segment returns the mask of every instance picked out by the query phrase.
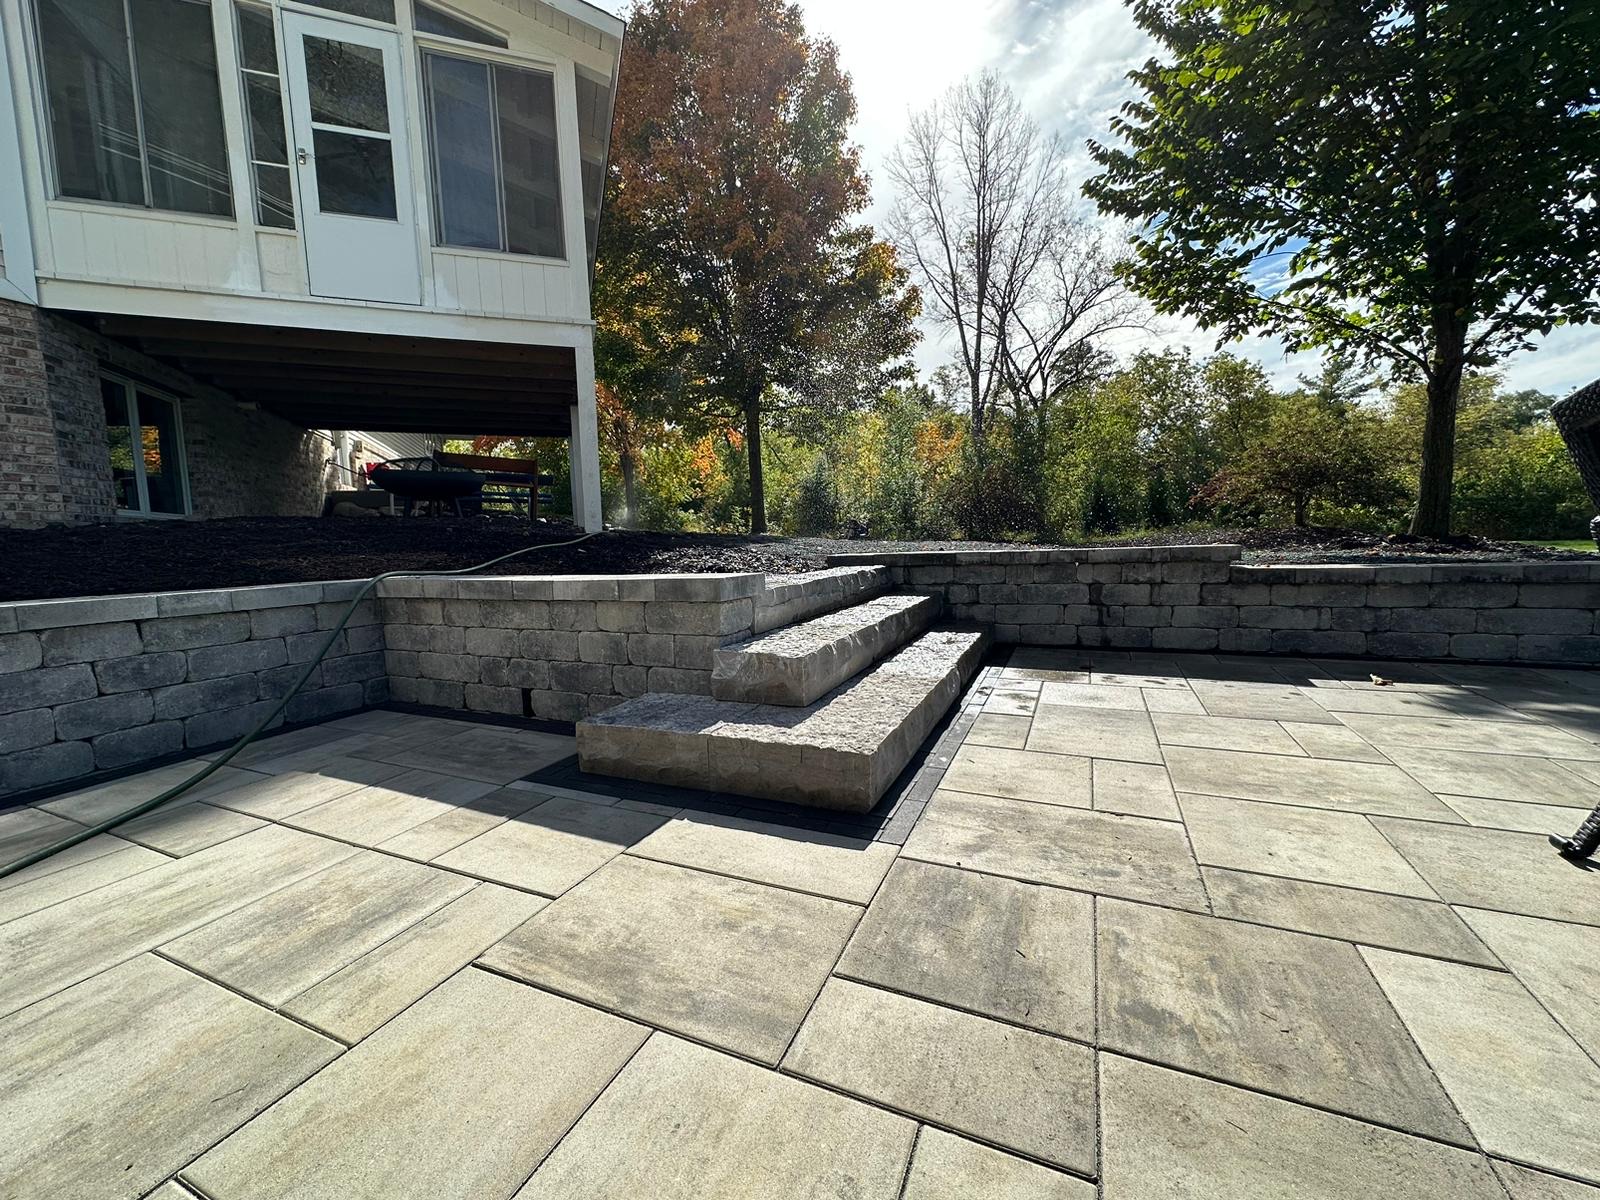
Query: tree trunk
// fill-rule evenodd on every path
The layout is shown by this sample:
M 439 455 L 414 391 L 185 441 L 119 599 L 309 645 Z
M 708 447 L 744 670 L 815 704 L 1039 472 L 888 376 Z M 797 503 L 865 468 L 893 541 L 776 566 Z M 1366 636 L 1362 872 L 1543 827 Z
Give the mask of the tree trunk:
M 631 448 L 624 447 L 619 450 L 619 464 L 624 490 L 624 527 L 631 529 L 637 527 L 638 515 L 636 481 L 636 464 Z
M 763 467 L 762 463 L 760 419 L 761 415 L 761 389 L 757 387 L 746 401 L 745 407 L 746 429 L 746 444 L 749 466 L 750 510 L 750 531 L 753 535 L 766 533 L 767 529 Z
M 1464 324 L 1445 317 L 1435 321 L 1435 352 L 1427 382 L 1427 409 L 1422 442 L 1418 502 L 1410 531 L 1415 535 L 1436 538 L 1450 536 L 1456 419 L 1463 371 L 1467 330 Z
M 1297 495 L 1294 499 L 1294 524 L 1296 528 L 1301 529 L 1308 527 L 1308 518 L 1309 500 L 1307 496 Z

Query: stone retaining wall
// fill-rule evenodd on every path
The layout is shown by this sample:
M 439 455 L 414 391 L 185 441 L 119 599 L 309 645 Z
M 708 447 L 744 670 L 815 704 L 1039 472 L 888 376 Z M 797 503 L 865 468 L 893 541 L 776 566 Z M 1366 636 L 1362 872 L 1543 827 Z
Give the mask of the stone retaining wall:
M 266 715 L 317 652 L 360 583 L 309 583 L 264 587 L 0 604 L 0 796 L 233 741 Z M 383 641 L 376 601 L 362 603 L 333 648 L 286 710 L 289 723 L 308 721 L 381 702 L 388 697 Z
M 286 713 L 289 722 L 309 721 L 387 700 L 573 722 L 646 692 L 710 694 L 714 650 L 758 632 L 894 589 L 940 595 L 950 619 L 986 626 L 999 642 L 1137 649 L 1588 664 L 1600 662 L 1600 563 L 1268 567 L 1241 565 L 1237 546 L 956 552 L 836 557 L 833 570 L 771 579 L 759 574 L 563 577 L 418 578 L 390 580 L 362 608 Z M 0 604 L 0 797 L 226 743 L 261 719 L 314 654 L 359 584 L 344 582 Z
M 832 556 L 832 565 L 884 565 L 891 571 L 896 588 L 942 595 L 950 618 L 987 625 L 1001 643 L 1157 650 L 1591 664 L 1600 660 L 1600 563 L 1576 561 L 1394 565 L 1251 566 L 1242 564 L 1237 546 L 978 551 Z
M 403 702 L 574 722 L 645 692 L 709 695 L 715 648 L 876 593 L 886 585 L 889 572 L 873 569 L 835 569 L 769 580 L 761 573 L 645 576 L 424 578 L 387 581 L 380 587 L 391 698 Z

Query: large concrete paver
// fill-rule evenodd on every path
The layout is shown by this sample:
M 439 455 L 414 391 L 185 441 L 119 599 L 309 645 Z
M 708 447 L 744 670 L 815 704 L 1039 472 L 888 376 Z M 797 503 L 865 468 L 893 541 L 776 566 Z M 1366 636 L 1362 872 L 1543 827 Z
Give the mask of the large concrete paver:
M 849 981 L 834 979 L 822 991 L 784 1060 L 784 1069 L 953 1129 L 1084 1174 L 1095 1170 L 1094 1054 L 1088 1047 Z
M 1503 1200 L 1503 1194 L 1482 1155 L 1195 1076 L 1104 1053 L 1099 1063 L 1103 1134 L 1102 1200 L 1349 1200 L 1353 1197 L 1380 1196 L 1425 1200 Z
M 1588 1052 L 1600 1062 L 1600 928 L 1462 907 L 1459 914 L 1522 983 Z
M 1151 716 L 1161 745 L 1253 752 L 1292 756 L 1305 756 L 1305 752 L 1278 722 L 1258 719 L 1216 717 L 1200 715 L 1157 713 Z
M 1094 969 L 1092 900 L 1083 894 L 910 860 L 897 863 L 859 926 L 836 969 L 837 974 L 1036 1029 L 1088 1041 L 1094 1029 Z
M 563 893 L 630 846 L 660 828 L 665 818 L 617 806 L 597 804 L 556 796 L 439 856 L 435 861 L 443 867 L 554 897 Z
M 1517 710 L 1464 687 L 1423 692 L 1411 691 L 1334 688 L 1316 689 L 1310 693 L 1315 701 L 1330 712 L 1339 713 L 1454 719 L 1483 719 L 1509 721 L 1525 719 Z
M 1516 832 L 1569 835 L 1586 815 L 1570 806 L 1526 803 L 1469 796 L 1442 795 L 1441 799 L 1470 825 Z
M 1435 794 L 1463 795 L 1525 802 L 1568 805 L 1588 810 L 1595 803 L 1595 787 L 1577 770 L 1544 758 L 1392 745 L 1384 751 L 1392 761 Z
M 1140 688 L 1092 684 L 1085 680 L 1081 682 L 1071 681 L 1046 681 L 1039 692 L 1041 703 L 1056 706 L 1122 709 L 1133 711 L 1144 711 L 1147 706 Z
M 1555 855 L 1543 836 L 1472 827 L 1376 818 L 1373 823 L 1447 902 L 1600 926 L 1600 871 L 1580 869 Z
M 358 1041 L 388 1021 L 544 907 L 545 899 L 491 884 L 481 884 L 284 1003 L 280 1010 L 348 1042 Z
M 1164 760 L 1149 717 L 1144 711 L 1057 705 L 1042 703 L 1035 715 L 1027 743 L 1027 750 L 1095 758 L 1113 759 L 1160 764 Z
M 575 742 L 569 737 L 520 729 L 477 725 L 469 728 L 452 731 L 435 740 L 419 743 L 401 739 L 396 747 L 362 754 L 390 762 L 503 786 L 572 754 Z
M 41 802 L 37 807 L 84 825 L 92 825 L 113 818 L 195 775 L 205 765 L 200 759 L 178 763 L 95 785 Z M 258 773 L 231 766 L 223 766 L 178 798 L 180 802 L 214 798 L 244 784 L 262 779 Z
M 1208 714 L 1220 718 L 1243 718 L 1339 725 L 1339 719 L 1296 688 L 1289 686 L 1244 686 L 1196 681 L 1192 686 Z
M 1390 761 L 1387 756 L 1354 731 L 1343 726 L 1293 721 L 1284 721 L 1279 724 L 1295 741 L 1306 754 L 1315 758 L 1361 762 L 1386 763 Z
M 405 774 L 409 769 L 395 764 L 361 758 L 343 757 L 324 763 L 311 772 L 292 771 L 250 780 L 215 797 L 212 802 L 219 806 L 266 819 L 277 821 L 367 787 Z
M 1189 747 L 1169 746 L 1166 752 L 1167 765 L 1176 791 L 1355 812 L 1377 813 L 1459 823 L 1461 818 L 1404 772 L 1392 765 L 1285 756 Z
M 492 969 L 769 1063 L 777 1063 L 855 926 L 861 908 L 848 904 L 623 855 L 610 863 L 486 952 L 480 960 Z
M 1488 1152 L 1595 1182 L 1600 1182 L 1600 1066 L 1584 1054 L 1518 981 L 1507 974 L 1370 948 L 1362 951 L 1378 980 L 1480 1143 Z
M 938 792 L 909 837 L 903 851 L 906 856 L 1036 882 L 1201 910 L 1207 906 L 1198 870 L 1181 827 L 1174 823 L 950 792 Z
M 1015 749 L 1024 749 L 1031 721 L 1029 716 L 1003 714 L 983 712 L 978 715 L 967 735 L 964 744 L 969 747 L 988 746 Z
M 1109 900 L 1098 903 L 1099 1038 L 1102 1046 L 1411 1132 L 1459 1144 L 1471 1144 L 1467 1131 L 1351 944 L 1210 917 Z
M 1456 720 L 1442 717 L 1398 716 L 1387 714 L 1347 713 L 1340 716 L 1341 721 L 1381 748 L 1389 746 L 1416 746 L 1435 749 L 1588 760 L 1600 760 L 1600 745 L 1539 722 L 1524 720 Z
M 0 925 L 0 960 L 8 966 L 0 975 L 0 1013 L 9 1012 L 171 940 L 226 913 L 335 864 L 357 852 L 354 848 L 281 827 L 268 827 L 180 860 L 173 860 Z
M 1179 799 L 1198 862 L 1207 865 L 1429 899 L 1439 898 L 1425 880 L 1361 814 L 1218 797 L 1183 794 Z
M 1092 768 L 1093 790 L 1093 807 L 1097 811 L 1175 821 L 1181 818 L 1169 774 L 1164 766 L 1104 759 L 1095 759 Z
M 216 1200 L 395 1200 L 402 1197 L 470 1200 L 511 1195 L 643 1042 L 648 1031 L 627 1021 L 468 967 L 186 1169 L 182 1176 Z
M 890 844 L 711 814 L 693 814 L 669 821 L 632 846 L 630 854 L 863 905 L 870 901 L 896 857 L 897 849 Z
M 499 790 L 495 784 L 422 770 L 409 770 L 376 784 L 350 791 L 326 802 L 280 818 L 285 823 L 323 836 L 372 847 L 460 806 Z
M 1512 1200 L 1600 1200 L 1600 1188 L 1559 1177 L 1516 1164 L 1494 1161 L 1494 1168 L 1504 1184 Z
M 340 1046 L 153 955 L 142 955 L 0 1020 L 0 1191 L 11 1197 L 131 1198 L 141 1196 L 239 1124 L 307 1078 L 338 1054 Z
M 162 954 L 269 1005 L 279 1005 L 427 916 L 474 886 L 469 879 L 376 853 L 361 852 L 327 869 L 262 898 L 161 946 Z
M 505 788 L 474 799 L 468 803 L 451 809 L 377 844 L 381 851 L 425 862 L 437 858 L 515 817 L 543 803 L 548 796 L 519 789 Z
M 83 831 L 86 826 L 37 808 L 21 808 L 12 811 L 0 812 L 0 865 L 8 864 Z
M 120 843 L 120 847 L 50 872 L 36 875 L 16 886 L 0 888 L 0 924 L 28 914 L 171 861 L 169 857 L 144 847 L 126 843 L 108 834 L 99 836 L 107 841 Z M 9 877 L 0 884 L 10 883 L 13 877 Z M 49 865 L 52 860 L 46 860 L 41 866 Z
M 903 1118 L 721 1053 L 658 1033 L 651 1038 L 516 1196 L 515 1200 L 752 1200 L 769 1197 L 787 1200 L 898 1200 L 916 1126 Z
M 1210 867 L 1201 868 L 1216 916 L 1491 967 L 1499 966 L 1497 959 L 1449 907 L 1439 902 L 1275 876 Z
M 921 1128 L 902 1200 L 969 1200 L 980 1196 L 987 1200 L 1095 1200 L 1097 1194 L 1094 1185 L 931 1127 Z
M 262 827 L 266 822 L 256 817 L 198 801 L 180 802 L 167 806 L 117 827 L 117 835 L 168 855 L 182 857 Z
M 1088 808 L 1092 802 L 1090 760 L 1066 755 L 1043 753 L 1031 750 L 966 745 L 957 751 L 940 784 L 943 789 L 1021 800 Z

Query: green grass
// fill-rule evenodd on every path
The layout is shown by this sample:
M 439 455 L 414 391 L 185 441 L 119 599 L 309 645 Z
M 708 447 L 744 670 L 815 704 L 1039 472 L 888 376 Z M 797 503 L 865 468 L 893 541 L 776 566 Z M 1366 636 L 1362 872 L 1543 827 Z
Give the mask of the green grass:
M 1595 542 L 1588 538 L 1576 539 L 1547 540 L 1533 539 L 1520 539 L 1522 544 L 1568 550 L 1597 552 Z

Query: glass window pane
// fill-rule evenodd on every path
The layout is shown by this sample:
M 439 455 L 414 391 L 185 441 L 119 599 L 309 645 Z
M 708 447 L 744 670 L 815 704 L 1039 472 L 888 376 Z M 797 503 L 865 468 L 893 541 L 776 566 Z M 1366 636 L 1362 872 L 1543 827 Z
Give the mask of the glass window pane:
M 257 221 L 259 225 L 276 228 L 291 229 L 295 227 L 289 168 L 257 164 L 254 169 L 257 198 Z
M 63 196 L 143 205 L 145 197 L 126 28 L 122 0 L 39 0 L 38 15 L 58 191 Z
M 232 216 L 231 188 L 209 5 L 188 0 L 131 0 L 138 71 L 138 90 L 149 164 L 152 207 L 223 216 Z
M 180 465 L 181 453 L 175 409 L 171 401 L 139 391 L 137 399 L 141 447 L 150 512 L 180 514 L 184 512 L 183 491 Z
M 255 161 L 288 165 L 288 156 L 282 103 L 279 81 L 275 78 L 253 75 L 245 75 L 245 86 L 250 132 L 251 156 Z
M 322 212 L 397 220 L 392 150 L 389 140 L 321 130 L 314 130 L 314 147 L 320 208 Z
M 507 40 L 490 33 L 437 8 L 418 2 L 414 6 L 415 29 L 419 32 L 504 48 L 508 46 Z
M 133 452 L 126 389 L 121 383 L 102 379 L 101 386 L 105 417 L 110 466 L 114 489 L 114 502 L 117 509 L 125 511 L 140 511 Z
M 317 123 L 382 132 L 388 132 L 388 104 L 382 52 L 376 48 L 306 35 L 304 49 L 312 120 Z
M 507 249 L 513 252 L 555 257 L 564 255 L 560 201 L 553 79 L 549 74 L 495 67 Z
M 611 116 L 611 90 L 609 84 L 598 80 L 579 70 L 576 74 L 576 93 L 582 179 L 582 197 L 588 258 L 591 270 L 595 259 L 599 220 L 604 190 L 604 173 L 608 150 Z
M 496 175 L 494 131 L 490 87 L 490 69 L 485 64 L 429 54 L 426 59 L 428 93 L 441 244 L 494 250 L 501 249 L 499 202 Z
M 305 0 L 306 3 L 322 8 L 392 24 L 395 20 L 395 12 L 393 0 Z
M 272 18 L 270 14 L 254 8 L 239 6 L 237 10 L 239 32 L 241 65 L 246 69 L 261 71 L 274 75 L 278 73 L 277 55 Z

